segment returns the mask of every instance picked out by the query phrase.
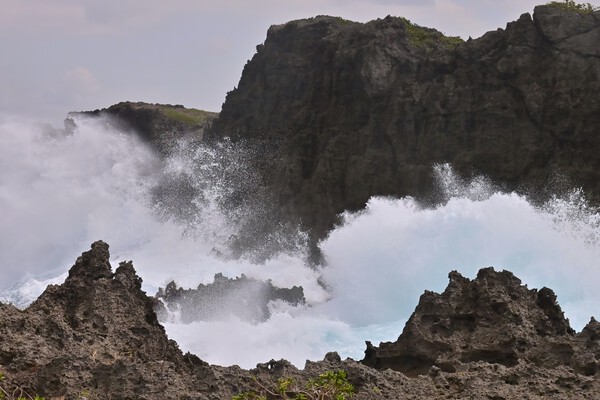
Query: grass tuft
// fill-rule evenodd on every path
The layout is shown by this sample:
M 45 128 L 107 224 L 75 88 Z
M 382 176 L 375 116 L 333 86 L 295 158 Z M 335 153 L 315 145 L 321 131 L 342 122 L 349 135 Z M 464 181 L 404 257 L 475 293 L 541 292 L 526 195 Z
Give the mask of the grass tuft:
M 465 42 L 462 38 L 455 36 L 447 36 L 433 29 L 425 28 L 413 23 L 409 20 L 405 18 L 400 18 L 404 24 L 407 36 L 409 40 L 413 45 L 424 48 L 427 50 L 434 48 L 438 43 L 447 48 L 453 48 Z
M 161 109 L 161 113 L 168 118 L 181 123 L 192 126 L 195 125 L 200 125 L 206 121 L 209 118 L 213 117 L 215 113 L 205 111 L 196 109 L 191 109 L 171 107 L 165 107 Z
M 582 14 L 586 14 L 595 12 L 600 10 L 600 7 L 591 5 L 590 3 L 578 3 L 573 0 L 566 0 L 562 1 L 552 1 L 546 4 L 548 5 L 564 9 L 565 10 L 577 12 Z

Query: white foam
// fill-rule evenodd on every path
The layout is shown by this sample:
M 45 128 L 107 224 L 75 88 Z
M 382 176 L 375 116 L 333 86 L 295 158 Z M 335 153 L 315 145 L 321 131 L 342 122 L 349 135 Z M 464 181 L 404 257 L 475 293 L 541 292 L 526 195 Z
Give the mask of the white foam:
M 422 209 L 412 200 L 371 199 L 367 207 L 367 212 L 355 217 L 350 216 L 348 224 L 333 232 L 323 246 L 329 265 L 324 274 L 326 280 L 334 289 L 334 299 L 325 306 L 341 319 L 356 324 L 383 323 L 399 317 L 407 317 L 415 306 L 419 296 L 426 289 L 440 291 L 447 285 L 447 273 L 454 268 L 468 277 L 474 277 L 479 268 L 489 266 L 512 271 L 531 287 L 549 286 L 555 290 L 574 327 L 579 330 L 597 310 L 599 302 L 592 301 L 594 290 L 600 282 L 600 273 L 596 261 L 600 255 L 600 248 L 581 237 L 581 220 L 568 221 L 559 217 L 560 209 L 551 213 L 535 208 L 522 197 L 515 194 L 496 193 L 484 200 L 475 201 L 464 198 L 452 198 L 445 205 L 432 209 Z M 598 230 L 586 224 L 585 237 L 597 237 Z M 562 221 L 557 227 L 556 218 Z
M 243 274 L 260 279 L 270 279 L 278 286 L 303 285 L 309 306 L 297 308 L 272 305 L 272 319 L 254 326 L 235 319 L 188 324 L 166 323 L 167 332 L 186 351 L 191 351 L 213 363 L 253 367 L 256 363 L 284 357 L 301 367 L 306 359 L 320 359 L 327 351 L 338 350 L 342 355 L 361 359 L 365 341 L 395 340 L 424 290 L 444 290 L 449 270 L 455 269 L 472 278 L 479 268 L 489 266 L 511 270 L 531 287 L 552 287 L 576 330 L 581 328 L 600 306 L 596 289 L 600 282 L 598 212 L 588 207 L 580 190 L 552 200 L 542 208 L 533 207 L 524 196 L 496 191 L 491 183 L 482 178 L 469 182 L 457 178 L 449 166 L 437 166 L 440 183 L 445 190 L 445 204 L 427 210 L 412 199 L 371 199 L 365 212 L 345 215 L 347 223 L 334 231 L 321 245 L 329 265 L 318 271 L 304 265 L 302 252 L 283 253 L 260 265 L 244 260 L 227 260 L 214 254 L 235 230 L 239 216 L 224 215 L 218 204 L 222 191 L 232 190 L 228 182 L 219 182 L 222 159 L 234 156 L 236 150 L 228 146 L 223 154 L 206 149 L 181 147 L 195 153 L 180 152 L 162 165 L 150 150 L 130 136 L 91 121 L 79 121 L 80 129 L 70 136 L 50 135 L 37 127 L 14 122 L 0 122 L 0 267 L 0 288 L 8 288 L 3 295 L 22 305 L 36 297 L 50 278 L 64 274 L 81 252 L 87 250 L 92 242 L 101 238 L 109 243 L 114 267 L 121 260 L 132 260 L 150 295 L 171 280 L 188 289 L 211 281 L 216 272 L 232 278 Z M 158 182 L 175 178 L 179 174 L 185 174 L 200 197 L 190 199 L 202 215 L 184 221 L 162 212 L 150 195 Z M 329 286 L 326 292 L 319 282 L 320 278 Z

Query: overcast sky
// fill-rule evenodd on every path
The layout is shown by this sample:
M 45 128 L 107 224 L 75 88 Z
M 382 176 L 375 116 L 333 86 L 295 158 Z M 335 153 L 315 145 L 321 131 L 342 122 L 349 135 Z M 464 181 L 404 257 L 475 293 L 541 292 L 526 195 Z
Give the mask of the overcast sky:
M 501 28 L 544 1 L 534 0 L 225 0 L 218 1 L 186 0 L 0 0 L 0 114 L 24 116 L 59 125 L 68 111 L 102 108 L 123 100 L 177 104 L 219 112 L 226 93 L 237 85 L 244 65 L 254 54 L 256 45 L 264 41 L 269 26 L 295 19 L 325 14 L 363 22 L 388 15 L 403 16 L 421 25 L 435 28 L 449 35 L 477 38 L 489 30 Z

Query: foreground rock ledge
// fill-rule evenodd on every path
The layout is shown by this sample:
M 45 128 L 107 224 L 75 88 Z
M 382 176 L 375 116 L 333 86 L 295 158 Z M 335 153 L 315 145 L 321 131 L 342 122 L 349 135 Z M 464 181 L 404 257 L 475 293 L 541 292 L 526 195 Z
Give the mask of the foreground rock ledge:
M 196 393 L 209 391 L 214 381 L 213 371 L 204 362 L 192 355 L 183 355 L 174 341 L 168 339 L 153 310 L 154 303 L 141 289 L 141 279 L 136 275 L 131 262 L 122 263 L 113 274 L 109 261 L 108 244 L 100 241 L 93 243 L 91 250 L 82 254 L 71 269 L 65 282 L 61 286 L 51 285 L 27 310 L 21 311 L 9 305 L 2 305 L 0 317 L 0 334 L 2 341 L 0 348 L 0 365 L 10 379 L 33 392 L 48 396 L 64 396 L 75 399 L 83 390 L 105 398 L 149 398 L 148 393 L 162 393 L 167 398 L 176 398 L 182 393 L 189 393 L 194 386 Z
M 465 362 L 480 361 L 512 367 L 523 363 L 545 368 L 568 367 L 580 374 L 592 376 L 598 372 L 600 325 L 593 318 L 580 334 L 575 334 L 557 302 L 554 292 L 547 288 L 529 290 L 521 281 L 508 271 L 497 272 L 490 268 L 480 269 L 476 279 L 471 281 L 454 271 L 449 274 L 450 283 L 442 295 L 427 291 L 421 296 L 420 301 L 397 341 L 393 343 L 383 343 L 377 348 L 368 343 L 364 363 L 379 369 L 390 368 L 400 371 L 410 376 L 426 373 L 433 367 L 449 372 L 457 372 Z
M 413 399 L 470 398 L 474 399 L 553 398 L 600 398 L 600 388 L 596 379 L 600 325 L 593 319 L 580 334 L 574 334 L 556 301 L 556 297 L 550 289 L 530 290 L 508 271 L 497 272 L 490 268 L 484 269 L 471 281 L 452 271 L 448 288 L 441 294 L 426 292 L 397 342 L 368 347 L 364 364 L 350 359 L 342 361 L 336 353 L 328 353 L 323 361 L 306 363 L 304 370 L 299 370 L 284 360 L 267 362 L 248 372 L 237 367 L 210 366 L 192 354 L 183 354 L 174 341 L 168 339 L 154 312 L 155 302 L 141 290 L 141 278 L 136 275 L 131 262 L 122 263 L 113 273 L 109 260 L 108 244 L 98 241 L 78 258 L 63 285 L 51 285 L 30 307 L 23 311 L 0 303 L 0 370 L 8 378 L 1 384 L 9 388 L 17 387 L 53 399 L 229 399 L 235 394 L 252 388 L 254 377 L 266 385 L 282 376 L 291 377 L 302 383 L 328 370 L 345 370 L 351 383 L 356 387 L 355 399 Z

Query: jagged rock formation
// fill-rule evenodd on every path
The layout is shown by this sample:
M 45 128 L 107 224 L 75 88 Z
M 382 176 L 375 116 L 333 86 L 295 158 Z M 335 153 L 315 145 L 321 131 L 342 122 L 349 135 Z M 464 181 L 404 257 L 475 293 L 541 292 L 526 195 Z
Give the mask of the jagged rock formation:
M 600 160 L 597 156 L 600 146 L 600 105 L 597 94 L 600 89 L 600 13 L 570 11 L 558 6 L 537 6 L 532 16 L 526 13 L 506 27 L 461 44 L 437 32 L 410 24 L 402 18 L 388 17 L 362 24 L 331 17 L 318 17 L 270 27 L 265 41 L 245 67 L 238 87 L 229 93 L 209 136 L 213 138 L 228 136 L 262 149 L 255 161 L 265 185 L 278 195 L 279 219 L 297 218 L 317 238 L 323 238 L 342 211 L 360 209 L 372 195 L 429 196 L 433 188 L 431 164 L 449 162 L 461 175 L 483 174 L 510 190 L 521 188 L 543 198 L 545 187 L 556 172 L 565 174 L 597 201 L 600 194 Z
M 574 335 L 550 289 L 528 290 L 510 273 L 483 269 L 473 282 L 454 272 L 450 274 L 450 284 L 443 294 L 425 293 L 397 343 L 368 348 L 364 364 L 350 359 L 342 361 L 337 353 L 328 353 L 322 361 L 307 363 L 302 371 L 283 360 L 266 362 L 249 371 L 234 367 L 210 366 L 194 355 L 181 353 L 175 342 L 168 339 L 155 314 L 156 300 L 149 297 L 141 290 L 141 278 L 136 275 L 131 262 L 122 263 L 114 273 L 109 263 L 108 245 L 100 240 L 79 257 L 63 285 L 51 285 L 26 311 L 0 303 L 0 370 L 7 378 L 0 383 L 1 388 L 18 388 L 53 399 L 230 399 L 234 394 L 258 388 L 256 382 L 274 389 L 279 378 L 294 378 L 300 387 L 326 371 L 345 370 L 356 391 L 355 399 L 445 399 L 449 398 L 500 399 L 528 398 L 532 399 L 599 398 L 600 385 L 595 378 L 599 358 L 600 324 L 593 319 L 580 334 Z
M 164 155 L 168 154 L 174 143 L 178 138 L 191 137 L 201 140 L 203 134 L 218 114 L 201 110 L 186 108 L 180 105 L 169 105 L 126 102 L 122 102 L 104 109 L 84 112 L 70 112 L 65 121 L 66 131 L 76 129 L 75 119 L 79 117 L 103 117 L 111 125 L 126 131 L 130 130 L 149 143 L 157 150 Z
M 185 289 L 178 287 L 174 281 L 170 282 L 164 289 L 160 288 L 155 298 L 165 302 L 165 308 L 160 308 L 159 316 L 164 322 L 168 317 L 168 312 L 177 313 L 180 320 L 184 323 L 195 321 L 205 321 L 218 320 L 233 315 L 245 321 L 252 322 L 260 322 L 268 320 L 272 314 L 268 306 L 271 301 L 283 301 L 294 306 L 305 303 L 303 287 L 282 288 L 276 287 L 269 281 L 265 282 L 242 275 L 233 279 L 225 277 L 219 272 L 214 278 L 214 282 L 206 285 L 201 283 L 196 289 Z
M 183 394 L 192 395 L 202 392 L 210 392 L 215 380 L 213 371 L 196 356 L 189 354 L 183 355 L 174 341 L 168 339 L 153 310 L 156 301 L 141 292 L 141 279 L 136 275 L 131 263 L 122 263 L 113 274 L 109 261 L 108 245 L 103 242 L 95 242 L 90 251 L 82 254 L 71 269 L 65 283 L 59 286 L 52 285 L 24 312 L 9 305 L 0 305 L 0 367 L 8 378 L 7 387 L 14 382 L 28 392 L 53 397 L 64 396 L 68 399 L 80 398 L 84 392 L 91 398 L 134 399 L 155 399 L 158 392 L 166 398 L 179 398 Z
M 449 372 L 456 372 L 465 363 L 481 361 L 513 368 L 521 363 L 531 364 L 541 368 L 570 367 L 579 374 L 591 376 L 596 374 L 600 357 L 599 323 L 592 319 L 582 332 L 576 335 L 565 318 L 553 291 L 547 288 L 529 290 L 521 281 L 508 271 L 497 272 L 490 268 L 479 270 L 477 278 L 471 281 L 455 271 L 449 274 L 450 282 L 444 293 L 425 292 L 397 341 L 392 343 L 381 343 L 378 348 L 367 342 L 364 363 L 379 369 L 391 368 L 412 376 L 426 373 L 433 367 Z

